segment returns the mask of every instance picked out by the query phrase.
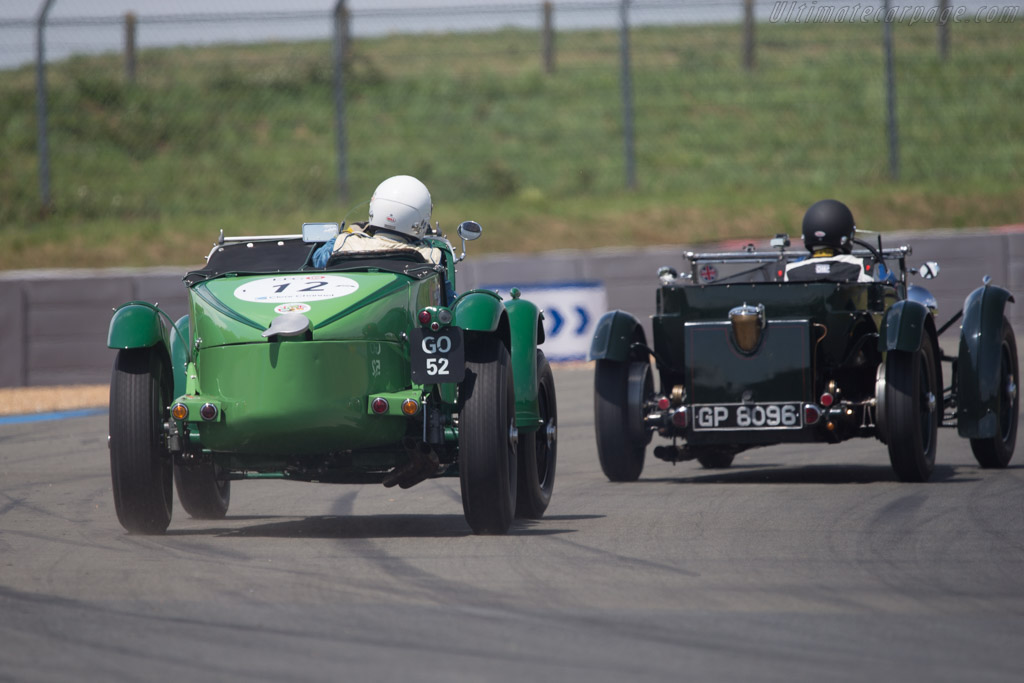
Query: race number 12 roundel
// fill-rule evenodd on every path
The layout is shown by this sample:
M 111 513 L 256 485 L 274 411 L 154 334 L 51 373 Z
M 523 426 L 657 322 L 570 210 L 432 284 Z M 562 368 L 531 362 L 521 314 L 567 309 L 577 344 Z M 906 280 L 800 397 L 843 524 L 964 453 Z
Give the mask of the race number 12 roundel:
M 334 275 L 287 275 L 254 280 L 239 286 L 234 292 L 235 298 L 247 301 L 261 303 L 287 303 L 320 301 L 345 296 L 356 291 L 359 286 L 355 279 Z

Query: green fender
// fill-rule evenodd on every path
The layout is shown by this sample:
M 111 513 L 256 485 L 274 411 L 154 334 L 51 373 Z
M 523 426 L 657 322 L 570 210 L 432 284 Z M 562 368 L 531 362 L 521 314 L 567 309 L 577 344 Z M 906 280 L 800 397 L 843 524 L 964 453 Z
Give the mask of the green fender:
M 632 343 L 639 342 L 646 345 L 646 337 L 641 324 L 634 316 L 627 312 L 620 310 L 614 310 L 603 315 L 598 322 L 588 356 L 588 360 L 603 360 L 626 361 L 636 354 L 631 349 Z
M 880 329 L 878 342 L 880 351 L 885 352 L 896 350 L 913 352 L 919 350 L 930 322 L 933 328 L 934 323 L 931 319 L 931 314 L 927 307 L 919 302 L 911 300 L 903 300 L 895 303 L 887 310 Z
M 958 405 L 957 410 L 958 435 L 967 438 L 990 438 L 997 435 L 999 391 L 1001 334 L 1006 303 L 1014 300 L 1010 292 L 1000 287 L 986 284 L 970 293 L 965 299 L 957 362 Z
M 174 396 L 180 396 L 186 392 L 186 368 L 190 360 L 189 347 L 189 315 L 184 315 L 174 325 L 176 333 L 171 335 L 170 342 L 170 357 L 174 383 Z
M 520 432 L 533 432 L 540 426 L 540 420 L 537 393 L 537 373 L 536 352 L 538 344 L 543 341 L 544 333 L 542 324 L 543 316 L 538 307 L 532 302 L 517 298 L 515 291 L 513 299 L 505 304 L 510 326 L 511 352 L 516 402 L 516 423 Z
M 466 331 L 491 332 L 498 331 L 505 315 L 505 310 L 500 296 L 494 292 L 487 290 L 471 290 L 459 296 L 452 307 L 455 324 Z
M 149 303 L 136 301 L 125 304 L 115 310 L 109 326 L 107 347 L 114 349 L 148 348 L 167 341 L 168 336 L 164 321 L 158 308 Z
M 185 392 L 186 366 L 189 360 L 189 316 L 184 316 L 171 326 L 171 321 L 167 314 L 151 303 L 140 301 L 134 301 L 122 305 L 115 310 L 108 329 L 108 348 L 117 349 L 133 349 L 157 347 L 162 351 L 172 370 L 175 397 Z

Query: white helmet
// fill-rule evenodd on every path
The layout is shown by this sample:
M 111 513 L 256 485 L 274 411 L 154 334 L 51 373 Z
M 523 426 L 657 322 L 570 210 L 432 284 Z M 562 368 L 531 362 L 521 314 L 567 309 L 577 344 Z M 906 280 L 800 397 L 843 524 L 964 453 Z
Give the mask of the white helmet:
M 404 174 L 386 179 L 376 189 L 370 201 L 369 210 L 369 226 L 385 228 L 416 237 L 421 237 L 429 226 L 432 209 L 432 204 L 430 194 L 426 186 L 416 178 Z

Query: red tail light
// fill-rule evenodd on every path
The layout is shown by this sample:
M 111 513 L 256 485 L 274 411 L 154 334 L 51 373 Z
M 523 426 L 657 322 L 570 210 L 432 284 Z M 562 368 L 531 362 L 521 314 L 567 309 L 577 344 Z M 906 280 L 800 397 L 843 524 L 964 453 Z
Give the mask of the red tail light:
M 371 408 L 374 413 L 381 414 L 387 412 L 389 408 L 389 402 L 385 399 L 380 397 L 376 397 L 371 403 Z
M 820 418 L 821 412 L 817 406 L 813 404 L 804 404 L 804 418 L 805 424 L 810 425 L 816 424 Z

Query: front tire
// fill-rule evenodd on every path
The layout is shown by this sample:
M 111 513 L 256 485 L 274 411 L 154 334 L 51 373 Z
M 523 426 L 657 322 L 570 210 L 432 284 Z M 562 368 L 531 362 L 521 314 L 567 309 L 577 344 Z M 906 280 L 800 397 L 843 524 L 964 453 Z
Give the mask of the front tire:
M 186 465 L 174 465 L 174 481 L 178 496 L 184 510 L 194 519 L 222 519 L 226 516 L 230 501 L 230 480 L 218 480 L 218 468 L 212 463 L 197 463 Z
M 916 352 L 889 351 L 886 360 L 886 390 L 885 402 L 888 450 L 892 467 L 898 479 L 904 482 L 926 482 L 930 477 L 934 468 L 937 439 L 937 430 L 941 412 L 942 389 L 936 370 L 934 343 L 930 336 L 924 339 L 921 348 Z
M 977 461 L 982 468 L 1006 468 L 1014 453 L 1019 415 L 1019 374 L 1018 355 L 1015 336 L 1008 320 L 1004 316 L 1001 334 L 1001 366 L 999 379 L 998 426 L 996 437 L 970 440 L 972 450 Z
M 517 493 L 517 474 L 518 466 L 515 424 L 515 401 L 512 371 L 507 348 L 499 338 L 481 337 L 476 344 L 466 344 L 466 377 L 460 387 L 462 405 L 459 415 L 459 467 L 462 499 L 465 517 L 474 533 L 498 535 L 507 533 L 513 518 Z
M 128 532 L 144 534 L 163 534 L 169 525 L 172 512 L 172 463 L 166 444 L 163 427 L 171 398 L 171 387 L 168 370 L 156 349 L 128 349 L 118 351 L 112 375 L 109 410 L 110 458 L 114 501 L 118 520 Z
M 652 431 L 645 427 L 643 421 L 643 403 L 653 395 L 653 382 L 649 363 L 637 361 L 631 362 L 620 362 L 602 359 L 596 361 L 594 411 L 597 448 L 601 467 L 608 480 L 615 482 L 636 481 L 643 470 L 646 447 L 652 436 Z
M 557 455 L 557 410 L 554 381 L 550 365 L 542 351 L 537 350 L 536 359 L 538 383 L 538 411 L 541 425 L 535 432 L 522 434 L 519 443 L 519 468 L 516 518 L 540 519 L 548 507 L 553 489 Z

